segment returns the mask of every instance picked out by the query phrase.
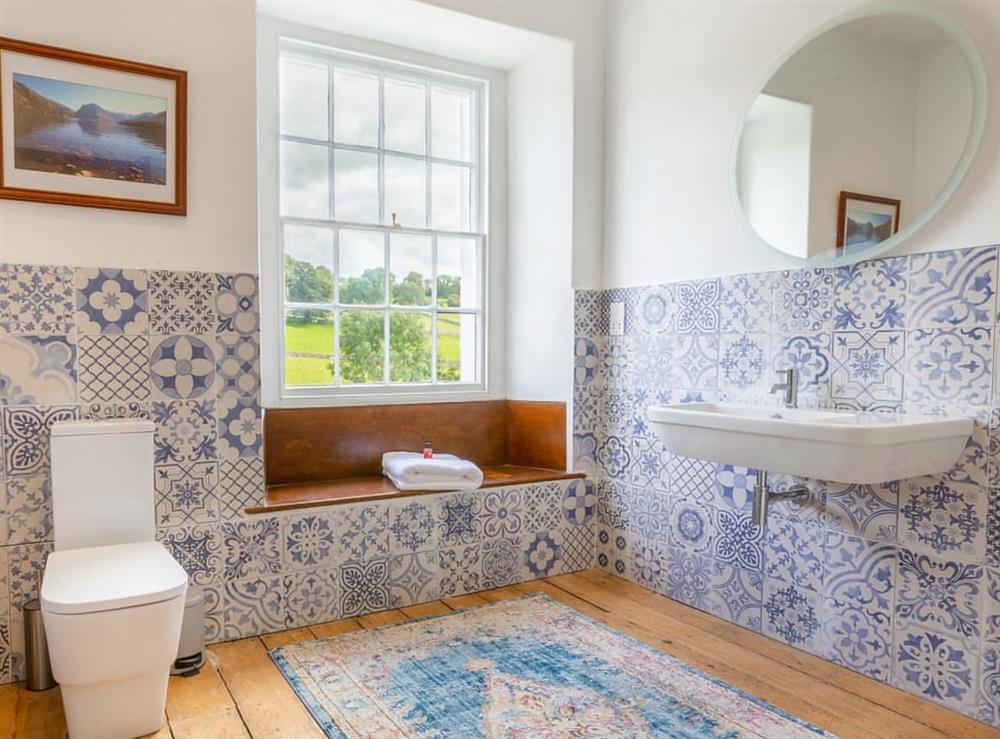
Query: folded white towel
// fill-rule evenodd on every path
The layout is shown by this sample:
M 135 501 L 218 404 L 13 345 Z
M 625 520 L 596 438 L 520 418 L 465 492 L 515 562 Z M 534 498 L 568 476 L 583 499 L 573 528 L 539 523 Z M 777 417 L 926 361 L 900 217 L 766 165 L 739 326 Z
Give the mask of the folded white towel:
M 426 460 L 421 453 L 405 452 L 388 452 L 383 455 L 383 473 L 401 490 L 424 490 L 439 491 L 472 490 L 479 488 L 483 480 L 483 474 L 480 468 L 472 462 L 449 454 L 437 454 Z

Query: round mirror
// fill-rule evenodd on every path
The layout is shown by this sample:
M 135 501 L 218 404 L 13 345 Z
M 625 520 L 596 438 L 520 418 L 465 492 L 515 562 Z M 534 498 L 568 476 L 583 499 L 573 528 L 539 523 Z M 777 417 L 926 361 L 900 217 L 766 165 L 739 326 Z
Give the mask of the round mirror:
M 819 266 L 847 264 L 885 252 L 922 227 L 955 190 L 973 157 L 985 120 L 986 92 L 984 68 L 973 42 L 957 23 L 934 11 L 917 6 L 868 6 L 822 27 L 788 54 L 757 90 L 742 121 L 732 160 L 732 184 L 740 212 L 756 238 L 791 258 Z

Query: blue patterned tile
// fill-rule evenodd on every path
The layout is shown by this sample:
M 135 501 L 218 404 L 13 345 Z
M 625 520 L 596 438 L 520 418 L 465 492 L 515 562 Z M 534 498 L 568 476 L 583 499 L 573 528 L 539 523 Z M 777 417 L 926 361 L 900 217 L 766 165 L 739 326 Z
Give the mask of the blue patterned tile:
M 564 484 L 556 482 L 529 485 L 522 488 L 524 533 L 529 534 L 536 531 L 557 529 L 563 527 L 562 503 L 564 492 Z
M 768 395 L 771 376 L 769 372 L 770 350 L 768 334 L 724 334 L 720 340 L 719 388 L 728 398 L 743 399 L 755 399 L 764 398 Z
M 6 539 L 3 543 L 17 545 L 52 541 L 53 533 L 51 486 L 48 474 L 43 472 L 25 476 L 8 476 L 5 481 L 3 494 L 0 498 L 0 517 L 5 517 Z M 4 527 L 0 526 L 0 534 Z
M 719 339 L 718 334 L 688 334 L 675 336 L 672 351 L 672 387 L 693 390 L 716 390 L 718 385 Z
M 339 589 L 341 596 L 341 613 L 343 617 L 351 617 L 389 609 L 389 561 L 385 557 L 363 561 L 353 561 L 342 564 L 339 568 Z
M 310 513 L 289 515 L 281 523 L 281 538 L 284 562 L 290 569 L 312 569 L 329 567 L 337 563 L 339 554 L 337 538 L 332 514 L 318 510 Z
M 584 479 L 585 480 L 575 480 L 567 484 L 564 491 L 562 503 L 562 510 L 565 521 L 573 526 L 579 526 L 587 523 L 593 518 L 596 502 L 596 487 L 593 481 Z
M 601 423 L 600 408 L 601 391 L 592 386 L 576 386 L 573 390 L 572 423 L 574 433 L 580 433 L 595 432 Z
M 215 328 L 214 305 L 216 290 L 213 275 L 203 272 L 176 272 L 160 270 L 148 274 L 149 296 L 150 332 L 154 334 L 202 334 L 213 333 Z
M 594 337 L 600 334 L 600 290 L 593 290 L 577 289 L 574 293 L 574 319 L 575 335 L 581 336 Z
M 704 611 L 710 612 L 715 602 L 715 594 L 713 590 L 713 563 L 710 558 L 701 554 L 691 552 L 681 547 L 668 546 L 665 594 L 669 597 Z
M 632 461 L 628 442 L 617 436 L 609 435 L 601 443 L 597 451 L 597 458 L 605 475 L 613 479 L 626 479 Z
M 220 467 L 220 479 L 219 492 L 221 517 L 225 520 L 241 517 L 247 507 L 263 505 L 265 501 L 265 492 L 263 460 L 259 457 L 222 461 Z
M 1000 729 L 1000 648 L 993 646 L 984 646 L 981 664 L 979 713 L 976 718 Z
M 562 538 L 560 530 L 550 530 L 548 531 L 537 531 L 531 534 L 527 534 L 522 540 L 525 574 L 529 578 L 545 577 L 558 573 L 561 567 L 562 553 Z M 484 557 L 484 575 L 486 574 L 485 567 L 485 554 Z
M 987 567 L 984 573 L 985 594 L 983 600 L 982 636 L 985 643 L 1000 644 L 1000 570 Z
M 70 334 L 74 328 L 74 307 L 73 270 L 67 267 L 3 264 L 0 269 L 0 329 L 10 334 Z
M 213 460 L 217 458 L 216 404 L 214 400 L 154 402 L 151 407 L 152 418 L 155 424 L 154 447 L 154 458 L 157 463 L 199 461 Z
M 778 579 L 812 591 L 822 592 L 824 571 L 823 558 L 823 543 L 824 531 L 818 527 L 797 524 L 772 518 L 768 522 L 765 539 L 765 573 L 769 580 Z
M 977 646 L 971 641 L 952 636 L 945 636 L 916 625 L 900 625 L 896 630 L 896 645 L 894 653 L 892 682 L 894 686 L 966 713 L 973 713 L 978 705 L 978 670 L 979 652 Z
M 723 562 L 715 561 L 712 567 L 711 585 L 713 593 L 711 608 L 712 613 L 726 620 L 757 632 L 761 631 L 761 622 L 763 577 L 759 571 L 746 570 Z
M 908 331 L 907 336 L 906 356 L 907 360 L 907 399 L 913 402 L 926 404 L 941 403 L 965 407 L 986 405 L 990 399 L 993 352 L 991 330 L 983 328 L 940 329 Z
M 1000 487 L 989 490 L 988 496 L 988 514 L 986 528 L 986 545 L 985 558 L 986 564 L 992 567 L 1000 567 Z
M 598 483 L 598 489 L 596 509 L 597 522 L 607 527 L 623 529 L 628 525 L 631 494 L 630 490 L 623 484 L 613 481 L 602 479 Z
M 871 485 L 825 482 L 822 488 L 821 497 L 826 525 L 832 529 L 876 540 L 895 541 L 897 533 L 898 483 L 879 484 Z
M 521 488 L 514 486 L 488 489 L 483 495 L 480 515 L 483 536 L 488 539 L 507 538 L 516 537 L 524 531 L 525 505 Z
M 710 503 L 714 501 L 715 478 L 715 467 L 712 463 L 702 460 L 672 454 L 667 465 L 668 485 L 671 496 L 688 498 L 703 503 Z
M 50 441 L 50 431 L 53 424 L 59 421 L 78 418 L 78 410 L 76 406 L 26 406 L 3 408 L 3 435 L 4 469 L 8 475 L 26 475 L 38 473 L 48 464 Z
M 460 544 L 472 544 L 481 538 L 482 529 L 481 508 L 481 496 L 477 494 L 462 493 L 449 495 L 441 498 L 438 505 L 438 528 L 440 541 L 443 546 L 454 546 Z
M 429 495 L 415 498 L 410 498 L 391 504 L 388 509 L 389 549 L 390 553 L 396 555 L 408 554 L 420 551 L 437 549 L 438 541 L 437 515 L 438 511 L 437 499 Z
M 652 438 L 641 436 L 633 436 L 631 440 L 631 463 L 628 477 L 631 484 L 637 487 L 648 487 L 665 492 L 668 486 L 667 471 L 670 455 L 658 438 Z
M 215 461 L 205 462 L 155 465 L 154 474 L 154 486 L 156 494 L 156 511 L 157 525 L 161 527 L 169 527 L 187 524 L 210 523 L 219 519 L 219 501 L 216 493 L 218 482 L 218 466 Z
M 771 296 L 773 288 L 773 274 L 766 272 L 725 276 L 721 278 L 720 317 L 720 330 L 724 333 L 769 333 L 771 329 Z
M 823 544 L 823 553 L 825 569 L 823 592 L 827 599 L 841 605 L 849 605 L 864 609 L 888 623 L 890 619 L 897 560 L 895 548 L 888 544 L 868 541 L 860 537 L 836 532 L 826 532 Z
M 480 554 L 482 561 L 482 587 L 486 589 L 507 586 L 521 581 L 530 576 L 522 545 L 522 538 L 502 538 L 485 541 L 480 545 Z M 542 544 L 535 538 L 536 548 L 530 553 L 536 557 L 532 562 L 544 560 L 548 554 L 555 554 L 555 548 L 541 552 Z M 548 572 L 553 572 L 554 560 L 546 563 Z
M 218 402 L 218 454 L 221 459 L 229 460 L 258 457 L 261 453 L 263 441 L 262 412 L 256 396 L 245 397 L 230 393 L 219 397 Z
M 259 341 L 256 334 L 248 335 L 225 333 L 217 336 L 217 358 L 216 373 L 219 382 L 218 391 L 220 395 L 233 393 L 245 397 L 256 397 L 260 389 L 260 356 Z
M 672 286 L 666 285 L 642 287 L 638 292 L 636 307 L 636 322 L 638 331 L 653 334 L 662 333 L 673 330 L 677 317 L 677 309 Z
M 78 334 L 142 334 L 148 332 L 148 285 L 146 273 L 142 270 L 121 269 L 76 268 L 74 277 L 75 297 L 75 323 Z
M 587 433 L 574 433 L 572 440 L 572 451 L 573 457 L 572 470 L 582 472 L 592 479 L 598 477 L 597 448 L 597 437 L 594 432 Z
M 827 527 L 826 512 L 822 501 L 823 491 L 823 485 L 821 481 L 802 478 L 795 476 L 779 473 L 770 475 L 771 487 L 775 490 L 786 490 L 792 487 L 801 486 L 806 487 L 806 494 L 799 498 L 780 500 L 773 500 L 769 505 L 769 519 L 773 518 L 784 522 L 813 527 Z
M 1000 408 L 993 408 L 990 412 L 988 434 L 988 439 L 986 447 L 987 452 L 986 467 L 987 470 L 986 479 L 995 481 L 1000 480 Z M 996 380 L 995 383 L 995 393 L 1000 391 L 996 387 Z
M 388 583 L 390 607 L 397 608 L 408 605 L 436 600 L 440 597 L 439 555 L 436 550 L 392 555 L 389 560 L 389 576 Z
M 671 505 L 669 522 L 669 540 L 672 545 L 681 547 L 693 552 L 712 553 L 715 536 L 715 526 L 711 508 L 703 504 L 683 499 L 675 499 Z
M 716 464 L 715 469 L 715 504 L 730 508 L 735 511 L 748 512 L 752 510 L 757 471 L 754 469 L 726 464 Z
M 823 605 L 823 629 L 821 637 L 823 644 L 822 657 L 883 682 L 888 682 L 892 663 L 892 634 L 891 621 L 888 616 L 857 605 L 828 598 Z
M 288 621 L 287 579 L 279 575 L 266 575 L 237 580 L 230 580 L 225 583 L 225 622 L 224 633 L 227 640 L 239 639 L 264 633 L 284 630 L 290 625 Z
M 254 576 L 275 574 L 282 571 L 282 541 L 280 521 L 274 517 L 262 517 L 251 520 L 223 523 L 221 527 L 224 553 L 224 577 L 229 580 Z
M 598 381 L 607 387 L 622 387 L 627 384 L 631 367 L 631 362 L 629 350 L 630 343 L 630 337 L 611 337 L 606 340 L 603 350 L 599 354 L 600 362 L 598 372 Z
M 637 330 L 637 321 L 636 310 L 640 289 L 632 287 L 633 288 L 615 288 L 602 291 L 599 297 L 599 317 L 598 336 L 608 336 L 610 332 L 609 322 L 611 307 L 615 302 L 621 302 L 624 307 L 624 332 L 627 336 Z
M 199 585 L 205 585 L 215 582 L 223 574 L 224 545 L 220 528 L 214 525 L 194 525 L 167 529 L 160 529 L 157 533 L 157 538 L 168 549 L 175 560 L 185 569 L 192 583 Z
M 671 385 L 675 376 L 673 357 L 676 337 L 665 335 L 639 335 L 629 338 L 628 369 L 625 379 L 638 388 L 663 388 Z
M 216 349 L 213 341 L 195 336 L 175 335 L 153 337 L 150 349 L 150 374 L 153 383 L 154 397 L 165 400 L 178 399 L 195 399 L 203 396 L 210 397 L 215 390 L 216 376 Z
M 911 256 L 909 270 L 909 328 L 988 326 L 993 324 L 996 311 L 997 247 L 992 246 L 972 249 L 942 251 Z
M 216 327 L 217 333 L 233 332 L 244 334 L 254 334 L 259 328 L 259 312 L 258 303 L 259 289 L 257 277 L 249 273 L 215 274 L 214 300 Z
M 352 561 L 366 561 L 372 559 L 386 557 L 389 553 L 389 522 L 388 509 L 381 504 L 373 503 L 339 507 L 334 515 L 335 529 L 339 538 L 339 549 L 342 559 Z
M 7 405 L 26 405 L 75 403 L 77 398 L 76 344 L 70 336 L 1 336 L 0 341 L 0 403 Z
M 562 573 L 568 573 L 591 568 L 595 566 L 596 556 L 595 546 L 596 542 L 595 528 L 591 522 L 581 525 L 568 527 L 561 530 L 563 538 Z
M 717 562 L 736 565 L 742 569 L 759 572 L 762 568 L 764 559 L 763 548 L 763 529 L 753 524 L 752 519 L 748 516 L 732 510 L 722 508 L 715 511 L 715 532 L 714 555 Z
M 835 301 L 834 314 L 834 328 L 838 330 L 901 329 L 905 327 L 905 317 L 907 294 L 907 270 L 908 262 L 906 256 L 861 262 L 836 269 L 834 291 Z
M 338 580 L 339 572 L 335 569 L 326 569 L 313 571 L 297 572 L 283 577 L 286 599 L 285 623 L 287 628 L 297 628 L 341 618 L 340 607 L 341 603 Z
M 718 331 L 720 322 L 719 309 L 721 286 L 719 279 L 705 279 L 707 280 L 682 282 L 674 284 L 674 294 L 676 306 L 675 330 L 679 333 L 712 333 Z
M 777 331 L 784 334 L 812 333 L 831 330 L 833 323 L 833 274 L 830 270 L 816 269 L 784 270 L 775 276 L 774 303 L 774 326 Z
M 836 401 L 851 401 L 861 409 L 898 407 L 903 398 L 905 337 L 903 331 L 850 331 L 833 333 L 833 367 L 831 379 L 831 398 Z
M 577 336 L 574 343 L 574 384 L 579 385 L 591 385 L 598 377 L 599 351 L 597 345 L 589 338 Z
M 821 641 L 822 595 L 812 590 L 787 583 L 782 580 L 765 576 L 762 598 L 762 630 L 764 634 L 780 640 L 787 644 L 816 653 L 820 647 Z
M 985 528 L 987 508 L 987 498 L 975 484 L 951 481 L 944 476 L 928 476 L 905 481 L 901 488 L 898 522 L 898 538 L 901 543 L 930 550 L 939 554 L 966 557 L 977 557 L 985 545 Z
M 979 605 L 983 572 L 982 566 L 941 559 L 900 547 L 899 554 L 898 588 L 896 598 L 896 614 L 898 623 L 905 621 L 921 627 L 962 637 L 979 637 Z
M 627 530 L 634 535 L 645 539 L 667 541 L 669 534 L 668 518 L 669 504 L 667 496 L 661 492 L 650 488 L 626 488 L 628 499 L 627 513 L 625 517 Z
M 149 339 L 142 335 L 108 335 L 81 336 L 78 341 L 80 401 L 85 402 L 120 402 L 145 401 L 151 397 L 151 378 L 149 368 Z
M 776 371 L 792 368 L 798 371 L 800 401 L 804 405 L 814 405 L 818 402 L 824 402 L 829 396 L 832 359 L 831 336 L 828 332 L 812 335 L 785 335 L 772 337 L 772 368 Z
M 632 549 L 628 534 L 620 529 L 606 526 L 599 526 L 597 532 L 596 548 L 597 564 L 602 570 L 621 577 L 630 578 L 632 559 L 631 553 Z
M 479 544 L 460 544 L 453 547 L 442 548 L 439 552 L 439 559 L 440 587 L 441 597 L 450 597 L 480 590 L 483 577 L 480 548 Z
M 665 542 L 638 538 L 634 540 L 631 550 L 632 561 L 631 566 L 632 577 L 636 584 L 656 592 L 664 592 L 666 584 L 667 562 L 667 546 Z

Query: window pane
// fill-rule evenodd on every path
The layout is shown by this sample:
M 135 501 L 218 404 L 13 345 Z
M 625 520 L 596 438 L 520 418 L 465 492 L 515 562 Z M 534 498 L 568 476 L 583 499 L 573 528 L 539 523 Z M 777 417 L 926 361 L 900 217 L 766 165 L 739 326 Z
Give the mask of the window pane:
M 431 96 L 432 136 L 432 157 L 468 161 L 472 161 L 472 94 L 468 92 L 436 87 L 432 87 Z
M 432 298 L 431 282 L 432 276 L 431 238 L 426 236 L 393 233 L 390 237 L 390 264 L 391 298 L 393 305 L 430 305 Z
M 480 287 L 477 277 L 477 242 L 474 238 L 438 237 L 437 256 L 438 261 L 437 276 L 437 302 L 439 307 L 464 308 L 478 308 Z
M 431 313 L 390 313 L 390 381 L 395 382 L 431 382 Z
M 288 141 L 282 141 L 280 152 L 281 185 L 280 198 L 281 213 L 287 216 L 322 219 L 326 219 L 329 214 L 329 190 L 328 147 Z
M 384 145 L 387 149 L 424 155 L 426 148 L 426 89 L 424 85 L 386 78 L 385 83 L 385 132 Z
M 316 385 L 332 385 L 334 380 L 334 315 L 331 311 L 317 310 L 287 310 L 285 316 L 285 385 L 289 387 Z
M 466 167 L 441 164 L 432 164 L 432 227 L 438 229 L 456 231 L 468 231 L 471 227 L 471 188 L 470 169 Z
M 286 299 L 291 302 L 308 303 L 331 303 L 333 299 L 333 231 L 327 228 L 296 225 L 285 225 L 283 233 L 285 282 L 286 290 Z
M 425 228 L 427 224 L 426 217 L 426 183 L 427 171 L 425 161 L 385 155 L 385 217 L 387 223 L 393 224 L 392 213 L 396 214 L 398 224 L 405 227 L 418 228 Z
M 279 86 L 280 100 L 279 113 L 280 131 L 284 134 L 328 141 L 328 69 L 326 65 L 290 57 L 284 57 L 280 60 L 279 71 Z
M 337 142 L 374 147 L 378 145 L 378 76 L 335 68 L 333 73 L 334 85 L 334 137 Z
M 476 340 L 477 316 L 472 314 L 440 313 L 437 316 L 437 370 L 439 382 L 460 382 L 471 383 L 476 381 L 477 368 L 476 355 Z
M 379 206 L 378 193 L 378 158 L 376 154 L 344 150 L 335 150 L 334 155 L 335 216 L 336 220 L 363 223 L 374 223 L 378 221 Z
M 382 232 L 350 230 L 345 229 L 340 231 L 339 244 L 339 303 L 344 304 L 384 305 L 385 301 L 385 254 L 384 237 Z
M 340 344 L 341 379 L 343 384 L 367 384 L 384 382 L 384 312 L 373 310 L 349 310 L 341 313 Z

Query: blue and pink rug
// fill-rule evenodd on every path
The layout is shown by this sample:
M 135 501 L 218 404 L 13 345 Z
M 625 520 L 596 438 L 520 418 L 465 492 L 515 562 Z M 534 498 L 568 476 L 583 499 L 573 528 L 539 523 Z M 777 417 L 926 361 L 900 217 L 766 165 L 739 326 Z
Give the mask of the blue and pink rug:
M 593 620 L 540 594 L 447 614 L 273 649 L 271 656 L 328 737 L 600 737 L 683 737 L 689 739 L 760 737 L 768 739 L 830 737 L 824 731 L 630 637 Z

